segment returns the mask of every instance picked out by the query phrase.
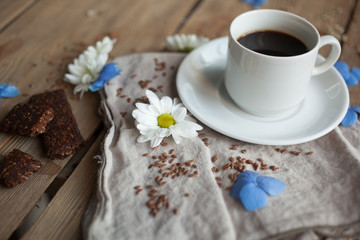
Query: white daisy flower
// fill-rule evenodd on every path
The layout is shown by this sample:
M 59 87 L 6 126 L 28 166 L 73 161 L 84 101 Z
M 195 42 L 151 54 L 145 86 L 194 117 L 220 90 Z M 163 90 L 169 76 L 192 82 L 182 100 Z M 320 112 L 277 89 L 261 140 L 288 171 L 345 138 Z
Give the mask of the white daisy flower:
M 208 42 L 209 40 L 210 39 L 200 36 L 198 36 L 194 34 L 177 34 L 172 36 L 168 36 L 166 40 L 166 48 L 171 51 L 182 52 L 189 52 L 203 44 Z
M 146 90 L 146 95 L 149 100 L 150 104 L 138 103 L 136 105 L 137 109 L 132 112 L 132 116 L 136 119 L 136 126 L 141 135 L 138 137 L 137 142 L 141 143 L 142 142 L 150 141 L 151 147 L 153 148 L 157 146 L 162 142 L 163 138 L 171 135 L 176 143 L 180 143 L 181 137 L 190 138 L 196 137 L 198 135 L 197 131 L 202 130 L 202 126 L 196 123 L 194 119 L 187 115 L 187 110 L 175 97 L 174 102 L 169 96 L 165 96 L 160 99 L 150 90 Z
M 101 71 L 105 65 L 108 59 L 108 55 L 112 49 L 116 39 L 111 39 L 107 36 L 101 41 L 96 42 L 96 46 L 89 46 L 78 58 L 74 60 L 73 64 L 68 64 L 68 69 L 69 73 L 65 74 L 65 78 L 64 80 L 75 85 L 74 94 L 80 92 L 80 98 L 82 98 L 84 92 L 88 91 L 91 84 L 98 78 Z

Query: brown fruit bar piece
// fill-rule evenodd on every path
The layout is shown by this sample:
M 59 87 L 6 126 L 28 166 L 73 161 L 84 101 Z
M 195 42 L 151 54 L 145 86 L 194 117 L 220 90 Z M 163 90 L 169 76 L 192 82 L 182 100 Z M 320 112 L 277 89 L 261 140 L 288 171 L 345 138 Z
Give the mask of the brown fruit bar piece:
M 32 156 L 17 149 L 13 149 L 9 154 L 4 157 L 2 166 L 0 169 L 0 181 L 6 186 L 10 188 L 14 187 L 19 184 L 27 180 L 33 173 L 38 171 L 42 166 L 41 162 L 34 159 Z
M 29 103 L 39 105 L 44 105 L 50 107 L 54 109 L 54 118 L 47 126 L 46 132 L 40 135 L 42 145 L 45 152 L 46 156 L 52 159 L 56 159 L 58 158 L 62 159 L 69 155 L 74 154 L 79 147 L 85 142 L 79 130 L 74 116 L 70 105 L 67 100 L 64 90 L 60 89 L 55 91 L 47 92 L 35 95 L 30 98 Z
M 45 132 L 47 124 L 53 119 L 54 113 L 53 109 L 47 106 L 39 106 L 31 104 L 20 103 L 14 107 L 10 111 L 0 125 L 0 131 L 16 135 L 20 135 L 24 136 L 33 137 Z

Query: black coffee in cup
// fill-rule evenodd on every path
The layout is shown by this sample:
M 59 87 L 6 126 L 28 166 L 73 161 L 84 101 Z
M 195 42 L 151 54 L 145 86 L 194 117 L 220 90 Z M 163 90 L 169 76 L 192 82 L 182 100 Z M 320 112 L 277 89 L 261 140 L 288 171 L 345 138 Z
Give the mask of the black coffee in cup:
M 240 36 L 237 40 L 240 44 L 247 48 L 259 53 L 272 56 L 282 56 L 284 57 L 300 55 L 305 53 L 309 50 L 303 42 L 296 38 L 288 34 L 276 31 L 268 30 L 261 30 L 263 31 L 258 31 L 250 33 Z

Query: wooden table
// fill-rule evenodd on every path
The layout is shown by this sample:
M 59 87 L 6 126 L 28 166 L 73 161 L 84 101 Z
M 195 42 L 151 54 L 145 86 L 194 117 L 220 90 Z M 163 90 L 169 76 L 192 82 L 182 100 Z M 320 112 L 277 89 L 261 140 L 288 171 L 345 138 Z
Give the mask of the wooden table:
M 97 111 L 100 101 L 98 93 L 86 93 L 82 100 L 72 94 L 73 86 L 63 81 L 69 63 L 89 45 L 107 35 L 119 39 L 110 55 L 113 57 L 130 54 L 135 52 L 164 51 L 166 36 L 178 33 L 193 33 L 214 39 L 228 34 L 229 24 L 233 18 L 241 13 L 253 9 L 250 5 L 244 3 L 240 0 L 185 0 L 181 1 L 163 0 L 54 0 L 50 1 L 38 0 L 1 0 L 0 5 L 0 83 L 11 83 L 20 89 L 21 94 L 15 98 L 1 99 L 0 106 L 0 120 L 15 104 L 27 101 L 30 95 L 60 88 L 64 88 L 77 120 L 81 132 L 86 140 L 86 144 L 74 155 L 63 160 L 50 160 L 44 156 L 38 138 L 28 138 L 4 134 L 0 134 L 0 155 L 4 155 L 13 149 L 17 148 L 30 154 L 42 162 L 43 168 L 26 182 L 12 189 L 0 187 L 0 239 L 75 239 L 81 239 L 81 221 L 95 187 L 98 165 L 97 160 L 92 157 L 98 153 L 105 131 L 101 117 Z M 341 60 L 348 62 L 351 67 L 360 66 L 360 0 L 269 0 L 262 8 L 273 8 L 293 12 L 306 18 L 316 26 L 321 34 L 333 34 L 341 40 L 343 50 Z M 17 230 L 30 211 L 38 208 L 37 203 L 42 197 L 49 196 L 51 201 L 45 205 L 44 210 L 34 223 L 24 232 Z M 360 107 L 360 84 L 350 88 L 351 105 Z M 326 54 L 326 49 L 321 52 Z

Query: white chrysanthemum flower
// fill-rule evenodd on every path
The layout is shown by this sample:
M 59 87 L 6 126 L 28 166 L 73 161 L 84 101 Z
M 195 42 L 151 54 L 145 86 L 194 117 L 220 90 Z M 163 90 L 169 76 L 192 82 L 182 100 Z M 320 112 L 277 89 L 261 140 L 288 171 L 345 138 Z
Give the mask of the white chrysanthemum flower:
M 170 50 L 170 51 L 185 52 L 189 52 L 203 44 L 208 42 L 209 40 L 210 39 L 200 36 L 198 36 L 194 34 L 177 34 L 172 36 L 168 36 L 166 40 L 166 48 Z
M 112 49 L 116 39 L 111 39 L 107 36 L 101 41 L 96 42 L 96 46 L 89 46 L 78 58 L 74 60 L 73 64 L 68 64 L 68 69 L 69 73 L 65 75 L 65 81 L 69 82 L 77 86 L 74 89 L 74 94 L 80 92 L 80 98 L 82 98 L 84 92 L 88 91 L 90 84 L 94 82 L 98 77 L 101 71 L 105 65 L 108 59 L 108 55 Z
M 150 90 L 146 90 L 146 95 L 149 100 L 150 104 L 138 103 L 136 105 L 137 109 L 132 112 L 132 116 L 136 119 L 137 123 L 136 127 L 140 131 L 140 135 L 137 140 L 139 142 L 143 142 L 150 141 L 152 149 L 162 142 L 163 138 L 171 135 L 176 143 L 180 143 L 181 137 L 190 138 L 196 137 L 198 135 L 197 131 L 202 130 L 202 126 L 196 123 L 194 119 L 187 115 L 187 110 L 182 104 L 178 102 L 176 98 L 173 100 L 167 96 L 162 97 L 161 100 Z

